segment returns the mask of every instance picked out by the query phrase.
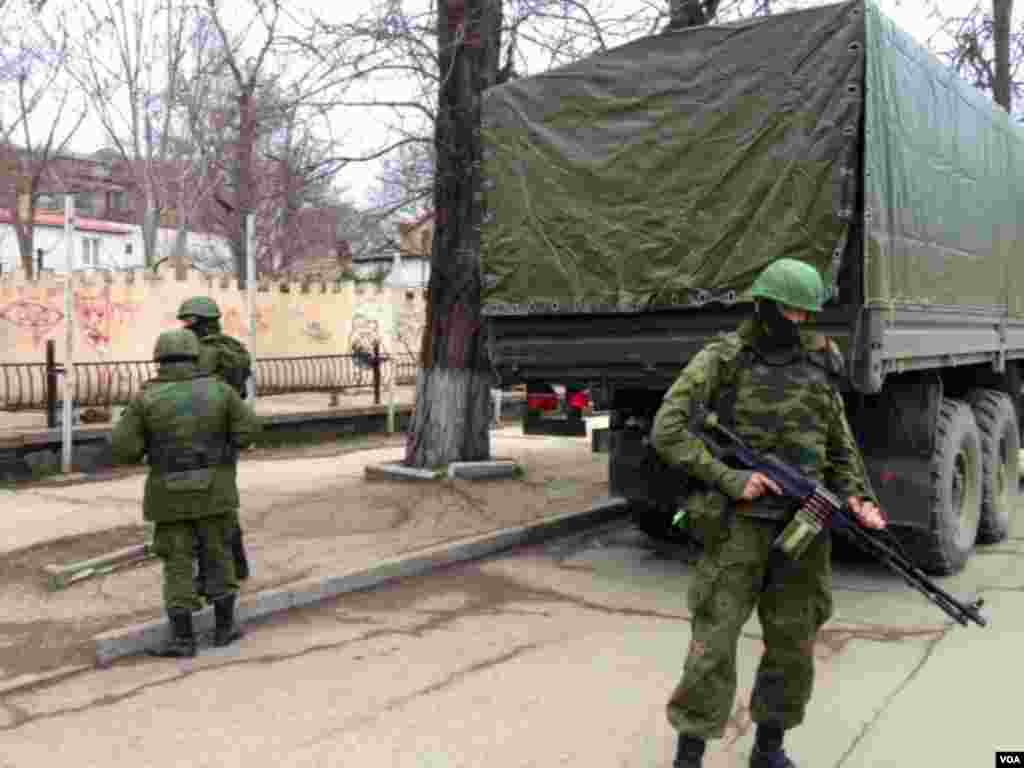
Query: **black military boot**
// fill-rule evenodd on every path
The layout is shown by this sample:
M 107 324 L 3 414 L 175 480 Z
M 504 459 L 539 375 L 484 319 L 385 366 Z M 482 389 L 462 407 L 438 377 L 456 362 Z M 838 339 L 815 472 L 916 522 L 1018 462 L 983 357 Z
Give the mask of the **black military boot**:
M 250 575 L 250 569 L 244 545 L 242 531 L 240 526 L 235 526 L 231 533 L 230 539 L 232 554 L 235 566 L 235 572 L 237 579 L 242 580 L 248 579 Z
M 749 764 L 750 768 L 798 768 L 786 754 L 784 749 L 780 748 L 776 750 L 768 751 L 762 751 L 755 745 L 751 755 L 750 763 Z
M 796 768 L 795 764 L 787 756 L 783 748 L 784 731 L 783 727 L 774 723 L 767 722 L 758 724 L 755 736 L 755 742 L 750 761 L 750 768 Z
M 172 640 L 162 649 L 150 652 L 151 655 L 163 658 L 184 658 L 195 657 L 197 653 L 196 641 L 193 628 L 191 611 L 186 610 L 175 610 L 168 613 L 172 631 Z
M 235 623 L 234 617 L 236 600 L 236 595 L 232 593 L 217 598 L 213 600 L 215 616 L 214 646 L 221 647 L 226 646 L 243 636 L 243 632 Z
M 701 768 L 706 744 L 705 740 L 688 735 L 680 734 L 678 742 L 677 751 L 673 764 L 673 768 Z

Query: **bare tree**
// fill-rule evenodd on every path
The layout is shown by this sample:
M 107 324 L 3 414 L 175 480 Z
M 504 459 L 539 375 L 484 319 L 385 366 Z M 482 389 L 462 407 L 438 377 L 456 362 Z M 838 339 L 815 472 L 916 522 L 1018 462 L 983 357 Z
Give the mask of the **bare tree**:
M 994 101 L 1011 113 L 1014 100 L 1021 92 L 1022 84 L 1017 75 L 1024 57 L 1024 28 L 1014 29 L 1012 24 L 1013 0 L 993 0 L 990 9 L 977 5 L 967 16 L 943 17 L 942 31 L 952 40 L 952 46 L 940 52 L 954 69 L 980 89 L 992 94 Z M 941 9 L 937 7 L 934 12 L 941 16 Z
M 302 172 L 304 186 L 315 187 L 318 177 L 330 177 L 341 162 L 324 149 L 324 145 L 333 146 L 329 133 L 329 115 L 338 78 L 329 58 L 317 52 L 320 41 L 309 38 L 319 31 L 313 23 L 308 30 L 282 0 L 248 0 L 249 18 L 241 24 L 227 14 L 222 0 L 205 0 L 205 6 L 222 44 L 222 69 L 233 83 L 234 108 L 228 113 L 231 117 L 232 141 L 221 154 L 231 191 L 216 198 L 231 223 L 231 238 L 240 285 L 247 280 L 245 222 L 247 214 L 256 211 L 260 205 L 258 173 L 261 145 L 278 130 L 291 131 L 290 138 L 296 142 L 264 153 L 263 158 Z M 313 146 L 304 140 L 314 135 L 323 135 L 314 157 L 308 152 Z M 315 122 L 320 131 L 305 130 Z M 261 249 L 267 253 L 265 241 Z
M 66 79 L 69 50 L 67 28 L 62 18 L 58 17 L 45 25 L 41 23 L 34 4 L 30 4 L 14 30 L 9 27 L 4 30 L 5 43 L 0 78 L 4 99 L 14 102 L 14 120 L 4 127 L 2 137 L 6 158 L 6 172 L 15 179 L 13 224 L 17 238 L 22 268 L 27 278 L 34 275 L 34 230 L 36 206 L 40 193 L 71 191 L 76 180 L 59 171 L 54 162 L 64 152 L 85 118 L 85 105 L 78 103 L 77 95 Z
M 84 26 L 78 42 L 76 75 L 105 134 L 108 146 L 117 152 L 145 199 L 139 210 L 145 265 L 152 266 L 157 258 L 156 241 L 162 213 L 172 205 L 170 186 L 176 180 L 180 189 L 192 189 L 180 178 L 184 168 L 178 150 L 186 146 L 175 98 L 185 85 L 187 60 L 202 39 L 195 31 L 202 29 L 204 20 L 200 11 L 174 0 L 98 0 L 82 5 Z

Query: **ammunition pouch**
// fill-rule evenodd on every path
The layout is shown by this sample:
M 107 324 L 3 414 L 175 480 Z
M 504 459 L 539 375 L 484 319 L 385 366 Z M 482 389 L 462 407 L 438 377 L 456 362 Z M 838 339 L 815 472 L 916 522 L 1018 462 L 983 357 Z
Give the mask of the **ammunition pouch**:
M 247 398 L 247 391 L 246 384 L 251 374 L 251 369 L 247 367 L 245 368 L 230 368 L 224 371 L 224 376 L 225 380 L 239 395 L 243 399 Z
M 172 492 L 206 491 L 212 485 L 215 467 L 228 461 L 228 443 L 219 443 L 215 445 L 195 445 L 188 447 L 173 445 L 154 446 L 150 456 L 150 463 L 155 473 L 162 478 L 165 488 Z
M 209 490 L 213 483 L 214 471 L 212 467 L 205 467 L 177 472 L 165 473 L 162 477 L 164 486 L 167 491 L 174 492 L 193 492 Z

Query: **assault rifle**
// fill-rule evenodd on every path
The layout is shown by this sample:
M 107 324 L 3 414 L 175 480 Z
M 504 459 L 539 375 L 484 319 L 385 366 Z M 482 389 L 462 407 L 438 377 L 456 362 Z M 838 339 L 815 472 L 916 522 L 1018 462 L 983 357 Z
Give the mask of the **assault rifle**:
M 710 413 L 700 420 L 706 429 L 711 429 L 725 440 L 720 442 L 703 431 L 698 430 L 699 436 L 717 457 L 728 463 L 761 473 L 770 478 L 782 489 L 782 496 L 799 506 L 795 516 L 776 540 L 775 545 L 792 557 L 798 557 L 818 532 L 827 527 L 836 531 L 856 547 L 898 575 L 910 586 L 918 591 L 961 625 L 967 626 L 969 621 L 983 627 L 988 622 L 979 612 L 984 603 L 982 599 L 966 604 L 960 602 L 929 579 L 923 571 L 912 563 L 893 536 L 887 531 L 871 531 L 860 525 L 846 503 L 822 486 L 804 476 L 795 468 L 772 457 L 758 455 L 737 436 L 718 422 L 716 414 Z

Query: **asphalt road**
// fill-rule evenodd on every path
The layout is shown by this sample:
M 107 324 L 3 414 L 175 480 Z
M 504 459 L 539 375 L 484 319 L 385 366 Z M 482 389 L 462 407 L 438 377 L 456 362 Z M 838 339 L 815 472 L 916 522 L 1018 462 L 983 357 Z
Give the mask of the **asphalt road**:
M 204 651 L 196 660 L 129 659 L 106 670 L 88 670 L 0 698 L 0 767 L 21 768 L 38 766 L 245 766 L 473 767 L 490 766 L 670 766 L 674 737 L 663 716 L 664 701 L 679 673 L 689 638 L 685 596 L 692 566 L 654 547 L 629 525 L 615 527 L 447 570 L 285 614 L 254 626 L 234 648 Z M 950 626 L 941 612 L 876 567 L 851 561 L 836 564 L 837 614 L 821 637 L 815 699 L 807 722 L 787 740 L 801 766 L 860 768 L 909 765 L 967 768 L 993 765 L 995 749 L 1024 749 L 1020 651 L 1024 637 L 1024 574 L 1020 567 L 1024 538 L 1017 538 L 978 554 L 964 573 L 942 583 L 963 598 L 983 591 L 992 625 L 985 629 Z M 740 648 L 741 687 L 728 735 L 709 749 L 708 767 L 745 766 L 753 736 L 744 706 L 761 646 L 756 618 L 747 628 Z

